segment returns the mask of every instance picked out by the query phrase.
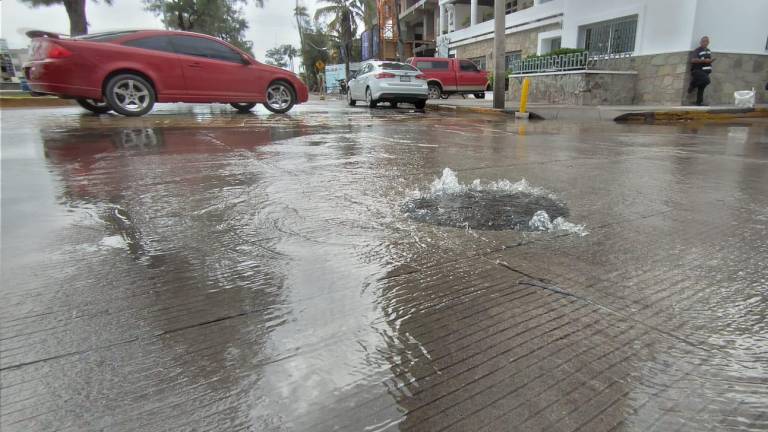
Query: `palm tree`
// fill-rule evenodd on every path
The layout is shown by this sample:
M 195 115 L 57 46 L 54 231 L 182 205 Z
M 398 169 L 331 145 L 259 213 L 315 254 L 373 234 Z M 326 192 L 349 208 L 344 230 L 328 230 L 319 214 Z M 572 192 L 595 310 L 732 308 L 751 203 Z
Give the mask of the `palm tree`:
M 373 28 L 373 26 L 377 24 L 378 20 L 378 14 L 376 0 L 361 0 L 363 8 L 364 14 L 363 19 L 365 30 L 369 30 Z
M 287 57 L 290 63 L 292 73 L 294 70 L 294 58 L 299 55 L 299 50 L 295 47 L 289 44 L 287 44 L 282 46 L 282 51 L 284 56 Z
M 358 20 L 362 20 L 364 16 L 363 5 L 363 0 L 320 0 L 321 3 L 328 4 L 316 10 L 315 19 L 330 18 L 328 25 L 330 29 L 338 35 L 340 39 L 345 62 L 345 77 L 350 77 L 350 62 L 352 43 L 353 38 L 357 35 L 357 24 Z
M 308 9 L 304 6 L 299 4 L 299 0 L 296 0 L 296 5 L 294 9 L 294 13 L 300 38 L 301 46 L 303 48 L 304 43 L 303 26 L 303 22 L 309 18 Z

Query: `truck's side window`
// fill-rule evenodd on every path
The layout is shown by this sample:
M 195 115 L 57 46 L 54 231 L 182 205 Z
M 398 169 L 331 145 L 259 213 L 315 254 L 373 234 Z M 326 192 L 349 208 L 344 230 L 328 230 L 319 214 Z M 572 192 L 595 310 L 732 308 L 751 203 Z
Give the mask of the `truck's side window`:
M 449 70 L 449 63 L 446 61 L 416 61 L 416 67 L 421 70 Z
M 470 61 L 466 60 L 461 60 L 460 63 L 460 70 L 463 72 L 474 72 L 478 71 L 478 69 L 475 64 Z

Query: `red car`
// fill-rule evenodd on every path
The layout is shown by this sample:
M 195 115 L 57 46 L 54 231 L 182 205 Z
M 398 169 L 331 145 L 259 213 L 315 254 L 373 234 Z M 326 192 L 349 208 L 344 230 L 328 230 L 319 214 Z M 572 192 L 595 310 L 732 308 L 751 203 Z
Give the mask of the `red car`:
M 27 33 L 32 40 L 30 51 L 30 61 L 24 65 L 24 72 L 32 92 L 76 99 L 81 106 L 95 113 L 105 113 L 111 110 L 127 116 L 140 116 L 150 111 L 156 102 L 227 103 L 243 113 L 249 111 L 259 102 L 269 110 L 276 113 L 285 113 L 295 105 L 308 101 L 308 89 L 298 76 L 286 70 L 260 63 L 248 55 L 222 40 L 202 34 L 176 31 L 144 30 L 94 34 L 64 39 L 57 34 L 35 31 Z
M 452 58 L 420 57 L 409 58 L 406 62 L 417 68 L 425 75 L 428 82 L 430 99 L 446 98 L 452 94 L 471 94 L 480 99 L 485 98 L 485 92 L 488 88 L 489 74 L 481 70 L 471 61 Z

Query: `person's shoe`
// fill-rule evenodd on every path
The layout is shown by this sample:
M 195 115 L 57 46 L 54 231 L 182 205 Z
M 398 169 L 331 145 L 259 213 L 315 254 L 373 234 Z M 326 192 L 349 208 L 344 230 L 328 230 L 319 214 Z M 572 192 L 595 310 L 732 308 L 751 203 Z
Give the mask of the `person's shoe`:
M 702 102 L 700 103 L 697 102 L 695 105 L 701 107 L 708 107 L 709 105 Z

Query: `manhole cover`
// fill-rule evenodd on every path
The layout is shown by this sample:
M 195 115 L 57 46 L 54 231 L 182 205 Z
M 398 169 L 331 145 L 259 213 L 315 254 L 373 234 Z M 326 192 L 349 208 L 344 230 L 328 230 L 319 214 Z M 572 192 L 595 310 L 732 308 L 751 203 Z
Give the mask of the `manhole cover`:
M 567 230 L 581 234 L 585 233 L 583 226 L 572 224 L 565 220 L 570 215 L 567 206 L 548 191 L 532 186 L 524 180 L 514 183 L 504 180 L 484 184 L 477 180 L 469 185 L 460 184 L 453 170 L 446 168 L 441 178 L 434 181 L 429 192 L 419 193 L 404 204 L 403 211 L 414 220 L 437 225 L 485 230 L 553 231 L 558 230 Z

